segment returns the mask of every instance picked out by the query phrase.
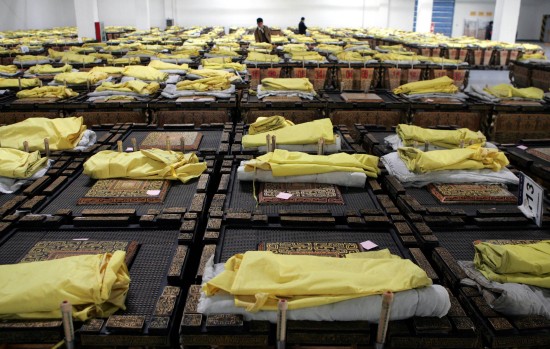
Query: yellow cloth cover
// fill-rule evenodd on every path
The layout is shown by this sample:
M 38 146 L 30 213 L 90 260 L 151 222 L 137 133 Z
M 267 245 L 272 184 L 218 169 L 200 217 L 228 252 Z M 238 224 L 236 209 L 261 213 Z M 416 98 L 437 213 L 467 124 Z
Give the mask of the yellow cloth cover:
M 454 80 L 446 76 L 444 76 L 439 78 L 409 83 L 400 86 L 393 91 L 396 94 L 410 94 L 433 93 L 446 93 L 453 94 L 458 92 L 458 88 L 453 84 Z
M 247 57 L 246 59 L 247 61 L 258 62 L 272 62 L 276 63 L 279 62 L 280 58 L 276 55 L 264 54 L 265 53 L 255 52 L 249 52 Z
M 275 115 L 270 117 L 258 117 L 254 123 L 250 124 L 248 132 L 248 135 L 254 135 L 260 133 L 277 130 L 289 126 L 294 126 L 295 124 L 291 121 L 286 119 L 282 116 Z
M 217 65 L 226 63 L 230 63 L 232 62 L 232 58 L 230 57 L 212 57 L 214 58 L 210 58 L 202 59 L 201 64 L 204 66 L 213 65 Z
M 492 148 L 483 148 L 478 145 L 473 145 L 466 148 L 462 148 L 446 150 L 437 150 L 426 152 L 410 147 L 399 148 L 398 153 L 400 157 L 404 162 L 409 170 L 416 173 L 425 173 L 434 171 L 449 170 L 473 170 L 490 169 L 494 171 L 499 171 L 509 164 L 509 162 L 504 153 Z
M 124 72 L 123 70 L 123 75 L 133 77 L 137 79 L 148 81 L 164 81 L 168 78 L 168 73 L 162 72 L 152 67 L 140 66 L 131 66 L 125 67 Z
M 337 53 L 341 52 L 345 49 L 343 47 L 338 45 L 325 44 L 321 44 L 317 46 L 316 49 L 320 51 L 327 51 L 334 54 Z
M 83 55 L 66 52 L 61 58 L 61 62 L 66 63 L 70 63 L 89 64 L 93 63 L 98 59 L 92 56 L 84 55 Z
M 314 88 L 308 78 L 265 78 L 261 80 L 262 90 L 273 90 L 278 91 L 285 90 L 300 91 L 311 92 L 315 92 Z
M 189 69 L 189 68 L 188 64 L 183 64 L 179 65 L 171 63 L 167 63 L 160 60 L 151 60 L 148 66 L 157 70 L 185 70 Z
M 547 60 L 547 58 L 544 53 L 538 52 L 540 53 L 527 54 L 523 54 L 521 58 L 517 59 L 520 61 L 523 61 L 531 59 L 543 60 Z
M 26 55 L 20 55 L 16 57 L 19 62 L 20 62 L 39 61 L 46 60 L 49 58 L 45 56 Z
M 499 98 L 520 98 L 542 100 L 544 97 L 544 90 L 534 87 L 520 88 L 516 88 L 511 85 L 507 84 L 500 84 L 493 86 L 484 88 L 484 90 L 490 94 Z
M 135 93 L 143 95 L 151 95 L 155 93 L 160 89 L 160 85 L 156 82 L 147 83 L 139 80 L 133 80 L 122 83 L 103 82 L 101 85 L 96 88 L 95 92 L 107 91 L 111 91 L 126 92 Z
M 193 153 L 185 153 L 155 149 L 150 149 L 127 153 L 107 150 L 99 152 L 84 163 L 84 173 L 95 179 L 123 178 L 153 180 L 156 179 L 179 180 L 185 183 L 194 178 L 198 177 L 206 170 L 207 166 L 205 162 L 199 162 L 198 157 Z
M 216 55 L 224 56 L 235 57 L 239 56 L 239 54 L 237 52 L 229 50 L 226 50 L 219 48 L 216 47 L 209 51 L 209 54 Z
M 65 300 L 71 303 L 73 318 L 82 321 L 92 318 L 101 317 L 106 318 L 120 309 L 126 309 L 125 302 L 129 287 L 130 280 L 129 273 L 124 261 L 126 254 L 123 250 L 112 253 L 75 256 L 52 260 L 5 265 L 0 265 L 0 318 L 47 319 L 61 319 L 60 303 Z
M 60 118 L 52 119 L 35 117 L 10 125 L 0 127 L 0 141 L 3 148 L 10 148 L 23 150 L 23 142 L 28 141 L 30 151 L 40 150 L 44 151 L 44 139 L 48 137 L 50 150 L 64 150 L 73 149 L 79 142 L 86 127 L 83 123 L 83 117 L 76 117 Z
M 227 78 L 223 76 L 216 77 L 212 77 L 195 80 L 184 80 L 177 83 L 176 86 L 177 90 L 191 90 L 204 92 L 205 91 L 212 91 L 225 90 L 229 88 L 231 84 Z
M 0 177 L 4 177 L 20 179 L 29 178 L 46 164 L 48 158 L 42 158 L 39 151 L 36 151 L 29 153 L 15 149 L 5 148 L 0 148 Z
M 98 67 L 94 67 L 89 71 L 94 73 L 97 72 L 103 72 L 108 74 L 109 75 L 118 74 L 122 74 L 124 67 L 103 66 L 102 66 L 96 66 Z
M 276 143 L 281 144 L 316 144 L 320 138 L 324 138 L 326 143 L 330 144 L 334 144 L 335 140 L 334 136 L 333 125 L 329 118 L 321 119 L 295 125 L 288 125 L 283 117 L 279 116 L 275 116 L 259 122 L 261 123 L 257 126 L 250 126 L 254 133 L 250 133 L 242 138 L 242 144 L 245 148 L 262 146 L 266 145 L 266 133 L 276 137 Z M 260 131 L 265 124 L 269 127 L 280 126 L 274 129 L 262 131 L 264 133 L 257 133 L 255 127 L 260 127 Z
M 32 87 L 41 86 L 41 83 L 39 79 L 35 78 L 26 79 L 8 78 L 0 78 L 0 88 L 19 88 L 20 84 L 22 88 L 28 88 Z
M 288 53 L 294 52 L 307 51 L 308 49 L 308 48 L 305 44 L 301 43 L 297 44 L 287 44 L 283 46 L 282 51 Z
M 353 51 L 345 51 L 337 54 L 337 56 L 338 60 L 345 61 L 368 61 L 372 59 L 372 57 L 370 56 L 362 56 L 359 52 Z
M 204 285 L 203 289 L 208 297 L 220 292 L 232 294 L 235 298 L 235 305 L 252 312 L 263 310 L 277 310 L 278 299 L 283 298 L 288 299 L 288 309 L 297 309 L 334 303 L 345 300 L 383 293 L 387 291 L 397 292 L 432 285 L 431 281 L 422 269 L 409 260 L 398 258 L 336 258 L 302 255 L 285 255 L 275 254 L 269 251 L 250 251 L 243 254 L 238 254 L 230 258 L 225 264 L 225 270 Z
M 13 65 L 0 65 L 0 73 L 15 74 L 18 70 L 17 66 Z
M 56 98 L 63 99 L 78 96 L 78 94 L 71 89 L 64 86 L 45 86 L 41 87 L 38 87 L 31 89 L 24 90 L 17 92 L 16 97 L 20 99 L 29 98 Z
M 529 244 L 507 245 L 499 245 L 483 242 L 476 242 L 474 245 L 475 252 L 474 263 L 475 267 L 486 277 L 490 280 L 502 283 L 518 283 L 531 285 L 546 288 L 550 288 L 550 240 Z
M 325 57 L 321 56 L 318 52 L 312 51 L 298 51 L 294 52 L 291 52 L 291 58 L 292 60 L 301 61 L 324 61 Z
M 54 80 L 58 83 L 63 83 L 79 85 L 90 83 L 91 84 L 95 84 L 102 80 L 108 79 L 108 74 L 104 72 L 94 71 L 95 72 L 89 71 L 91 72 L 78 72 L 60 73 L 54 76 Z
M 140 64 L 140 62 L 141 62 L 139 57 L 123 57 L 119 58 L 116 58 L 107 60 L 108 64 L 115 64 L 113 65 L 120 64 L 126 64 L 124 65 L 133 64 Z
M 107 53 L 101 53 L 93 52 L 95 53 L 90 53 L 89 56 L 106 61 L 107 61 L 114 58 L 115 57 L 111 54 Z
M 159 54 L 156 56 L 158 59 L 159 60 L 165 59 L 180 60 L 186 60 L 190 59 L 190 55 L 186 53 L 177 54 L 173 53 L 171 54 Z
M 428 129 L 412 125 L 403 124 L 399 124 L 396 129 L 396 132 L 399 136 L 405 146 L 412 146 L 415 141 L 420 145 L 424 144 L 426 141 L 433 145 L 449 149 L 458 148 L 462 141 L 464 146 L 468 146 L 470 141 L 474 144 L 485 145 L 486 137 L 480 132 L 475 132 L 465 128 L 454 130 L 440 130 Z
M 209 64 L 202 66 L 206 69 L 219 70 L 224 70 L 229 69 L 234 70 L 238 72 L 241 72 L 246 70 L 246 65 L 244 64 L 236 63 L 230 62 L 232 63 L 220 63 L 222 64 L 208 63 Z
M 190 69 L 187 74 L 191 74 L 196 75 L 206 78 L 219 77 L 224 77 L 228 79 L 233 77 L 236 75 L 234 74 L 229 72 L 205 68 L 206 69 Z
M 67 64 L 61 67 L 55 68 L 50 64 L 45 64 L 43 65 L 37 65 L 30 67 L 27 71 L 27 73 L 32 74 L 54 74 L 66 72 L 71 72 L 72 70 L 72 66 Z
M 340 153 L 329 155 L 311 155 L 300 152 L 290 152 L 285 150 L 277 149 L 275 151 L 265 154 L 245 163 L 245 171 L 251 172 L 257 169 L 271 171 L 273 176 L 293 176 L 319 174 L 333 172 L 358 172 L 365 173 L 367 176 L 376 178 L 379 173 L 378 164 L 379 158 L 375 156 L 363 154 L 354 154 Z

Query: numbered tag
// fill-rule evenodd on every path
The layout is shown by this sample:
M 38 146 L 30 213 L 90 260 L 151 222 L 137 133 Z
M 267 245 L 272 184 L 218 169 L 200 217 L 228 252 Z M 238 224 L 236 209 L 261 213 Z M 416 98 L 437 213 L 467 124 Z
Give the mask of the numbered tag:
M 297 78 L 305 78 L 306 76 L 306 69 L 304 68 L 295 68 L 293 69 L 294 77 Z
M 22 45 L 20 48 L 22 53 L 29 53 L 29 47 L 25 45 Z
M 543 201 L 544 189 L 530 178 L 523 173 L 520 172 L 519 177 L 520 180 L 519 185 L 519 208 L 527 218 L 534 218 L 534 219 L 538 227 L 542 227 L 543 207 Z

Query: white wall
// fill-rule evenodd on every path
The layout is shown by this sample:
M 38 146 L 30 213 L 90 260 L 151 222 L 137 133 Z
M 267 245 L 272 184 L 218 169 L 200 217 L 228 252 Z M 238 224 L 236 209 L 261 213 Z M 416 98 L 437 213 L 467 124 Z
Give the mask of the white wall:
M 494 16 L 496 0 L 456 0 L 455 5 L 455 9 L 453 21 L 452 37 L 462 36 L 464 31 L 464 22 L 466 19 L 473 20 L 477 20 L 488 21 L 493 20 L 493 16 L 489 17 L 485 15 L 487 12 L 491 12 Z M 478 12 L 483 12 L 485 16 L 478 16 Z M 469 14 L 474 11 L 476 14 L 474 17 Z
M 539 40 L 543 15 L 550 14 L 550 1 L 544 0 L 522 0 L 520 11 L 517 36 L 518 40 Z
M 185 26 L 196 25 L 253 26 L 257 17 L 263 17 L 267 25 L 284 27 L 297 25 L 301 16 L 306 17 L 306 25 L 311 26 L 334 27 L 385 27 L 388 23 L 390 27 L 408 30 L 413 28 L 414 0 L 314 0 L 289 0 L 209 0 L 205 2 L 193 0 L 150 0 L 151 25 L 165 28 L 165 18 L 170 17 L 176 19 L 176 24 Z M 56 26 L 76 25 L 73 0 L 0 0 L 0 30 L 36 28 L 50 28 Z M 137 11 L 134 0 L 98 0 L 98 9 L 100 21 L 107 25 L 134 26 Z
M 64 26 L 72 26 L 76 25 L 74 6 L 73 0 L 0 0 L 0 30 L 33 29 L 41 29 Z
M 415 0 L 390 0 L 389 19 L 388 27 L 398 29 L 412 31 L 414 22 L 414 8 Z

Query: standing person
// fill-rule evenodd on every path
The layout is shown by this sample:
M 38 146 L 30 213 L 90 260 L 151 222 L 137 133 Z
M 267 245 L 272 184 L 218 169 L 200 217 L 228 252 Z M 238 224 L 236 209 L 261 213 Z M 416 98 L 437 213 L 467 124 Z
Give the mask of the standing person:
M 493 21 L 490 21 L 486 28 L 485 39 L 487 40 L 491 40 L 492 36 L 493 26 Z
M 306 35 L 307 25 L 306 27 L 304 20 L 305 22 L 305 17 L 301 17 L 301 19 L 299 23 L 298 28 L 299 34 Z
M 256 43 L 257 42 L 264 42 L 271 43 L 271 34 L 270 29 L 266 26 L 263 25 L 263 19 L 261 18 L 257 18 L 257 27 L 254 33 Z

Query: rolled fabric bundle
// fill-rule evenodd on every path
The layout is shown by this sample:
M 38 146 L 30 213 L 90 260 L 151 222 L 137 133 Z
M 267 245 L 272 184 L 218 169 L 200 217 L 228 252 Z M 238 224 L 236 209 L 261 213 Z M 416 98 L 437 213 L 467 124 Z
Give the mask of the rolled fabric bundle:
M 253 133 L 244 136 L 242 140 L 242 144 L 244 148 L 256 147 L 266 145 L 266 139 L 265 135 L 269 132 L 270 135 L 275 136 L 278 144 L 316 144 L 322 138 L 328 144 L 333 144 L 335 140 L 332 121 L 328 118 L 326 118 L 295 125 L 288 125 L 285 119 L 271 117 L 262 122 L 271 125 L 281 125 L 277 129 L 265 130 L 258 134 L 254 128 Z
M 224 90 L 228 89 L 231 85 L 230 81 L 226 77 L 222 76 L 218 76 L 216 77 L 212 77 L 195 80 L 186 80 L 178 82 L 176 85 L 177 90 L 184 90 L 207 91 Z
M 294 126 L 295 124 L 291 121 L 287 119 L 282 116 L 274 115 L 276 116 L 264 117 L 258 117 L 254 123 L 250 124 L 248 131 L 248 135 L 253 135 L 270 131 L 272 131 L 289 126 Z
M 103 82 L 101 85 L 96 88 L 95 92 L 111 91 L 124 93 L 124 92 L 140 94 L 141 95 L 151 95 L 155 93 L 160 89 L 160 85 L 156 82 L 147 83 L 139 80 L 133 80 L 122 83 Z
M 544 97 L 544 90 L 534 87 L 520 88 L 516 88 L 511 85 L 507 84 L 500 84 L 490 87 L 488 86 L 484 88 L 484 91 L 496 97 L 501 98 L 518 98 L 529 99 L 542 100 Z
M 120 74 L 124 71 L 124 67 L 104 66 L 96 66 L 98 67 L 94 67 L 89 71 L 94 73 L 97 72 L 101 72 L 109 74 L 109 75 Z
M 380 294 L 389 290 L 394 292 L 429 286 L 433 283 L 421 268 L 410 261 L 393 255 L 373 258 L 332 258 L 303 255 L 281 255 L 266 251 L 251 251 L 231 257 L 225 264 L 225 271 L 212 279 L 202 287 L 207 297 L 222 292 L 235 296 L 235 306 L 244 307 L 247 311 L 256 312 L 260 310 L 276 310 L 278 298 L 283 297 L 288 301 L 289 309 L 298 309 L 323 305 L 371 295 Z M 357 277 L 368 273 L 369 277 Z
M 393 91 L 396 94 L 411 94 L 434 93 L 447 93 L 452 94 L 458 92 L 458 88 L 454 84 L 454 80 L 446 76 L 444 76 L 439 78 L 409 83 L 400 86 Z
M 13 74 L 17 73 L 18 69 L 17 66 L 13 65 L 0 65 L 0 73 Z
M 64 66 L 55 68 L 50 64 L 46 64 L 42 65 L 36 65 L 29 68 L 26 72 L 28 74 L 54 74 L 67 72 L 71 72 L 73 67 L 71 65 L 65 64 Z
M 50 119 L 37 117 L 27 119 L 17 123 L 0 127 L 0 138 L 2 147 L 23 150 L 23 142 L 27 140 L 30 152 L 38 150 L 44 151 L 44 139 L 48 137 L 49 143 L 49 148 L 53 151 L 74 149 L 78 144 L 86 130 L 86 126 L 83 122 L 83 117 L 74 117 Z
M 35 78 L 26 79 L 26 78 L 22 79 L 10 78 L 0 78 L 0 88 L 27 88 L 41 86 L 41 83 L 39 79 Z
M 71 89 L 64 86 L 45 86 L 41 87 L 38 87 L 31 89 L 24 90 L 17 92 L 16 96 L 18 99 L 33 98 L 55 98 L 64 99 L 78 96 L 78 94 Z
M 60 73 L 54 76 L 54 81 L 59 84 L 65 84 L 65 83 L 69 84 L 80 85 L 89 83 L 91 84 L 95 84 L 99 82 L 108 78 L 108 74 L 104 72 L 97 71 L 91 72 L 76 72 Z
M 188 64 L 181 64 L 181 65 L 170 63 L 164 62 L 160 60 L 151 60 L 148 66 L 157 70 L 162 71 L 179 71 L 177 70 L 185 71 L 189 69 L 189 68 Z
M 487 138 L 480 132 L 475 132 L 465 128 L 454 130 L 440 130 L 428 129 L 417 126 L 404 124 L 399 124 L 396 129 L 397 134 L 405 146 L 410 146 L 415 142 L 422 144 L 427 143 L 440 147 L 450 149 L 457 148 L 462 144 L 464 145 L 477 144 L 484 146 Z
M 474 260 L 474 266 L 478 270 L 489 280 L 501 283 L 517 283 L 531 285 L 546 288 L 550 288 L 550 241 L 546 240 L 535 243 L 514 245 L 509 244 L 505 245 L 498 245 L 479 241 L 474 244 L 475 253 Z
M 296 176 L 327 173 L 334 172 L 356 172 L 365 173 L 367 176 L 376 178 L 379 173 L 378 164 L 379 158 L 375 156 L 363 154 L 352 154 L 340 153 L 329 155 L 311 155 L 299 152 L 293 152 L 277 149 L 276 150 L 248 161 L 244 163 L 245 171 L 250 172 L 258 170 L 271 171 L 274 176 Z
M 203 69 L 189 69 L 188 74 L 191 75 L 195 75 L 199 77 L 206 78 L 216 78 L 223 77 L 227 79 L 231 79 L 231 78 L 235 77 L 235 74 L 229 72 L 218 70 L 207 68 Z
M 263 78 L 261 82 L 262 89 L 268 91 L 283 91 L 287 90 L 296 91 L 315 92 L 314 88 L 309 79 L 305 78 Z
M 290 53 L 291 55 L 291 59 L 295 61 L 325 61 L 326 59 L 325 57 L 320 55 L 318 52 L 312 51 L 294 51 Z
M 36 151 L 29 153 L 20 150 L 7 148 L 0 148 L 0 177 L 4 177 L 18 179 L 25 179 L 31 177 L 42 168 L 46 166 L 47 162 L 47 158 L 42 158 L 39 151 Z
M 179 180 L 184 183 L 194 178 L 198 177 L 206 170 L 207 166 L 205 162 L 199 162 L 198 158 L 195 153 L 184 153 L 157 149 L 150 149 L 127 153 L 107 150 L 99 152 L 93 156 L 84 163 L 84 173 L 94 179 L 122 178 L 151 180 L 156 179 Z
M 462 148 L 445 150 L 437 150 L 426 152 L 415 148 L 409 147 L 399 148 L 397 152 L 409 170 L 415 173 L 426 173 L 434 171 L 453 170 L 474 170 L 489 169 L 496 172 L 501 170 L 509 164 L 507 157 L 497 149 L 491 148 L 483 148 L 478 145 L 473 145 L 466 148 Z
M 140 66 L 129 66 L 125 67 L 122 73 L 125 76 L 133 77 L 137 79 L 148 81 L 164 81 L 168 78 L 168 74 L 160 71 L 152 67 Z
M 0 276 L 0 318 L 7 319 L 61 319 L 59 304 L 66 299 L 72 306 L 72 313 L 74 318 L 81 321 L 97 317 L 106 318 L 120 309 L 126 310 L 125 302 L 129 287 L 130 279 L 125 260 L 126 252 L 117 250 L 113 254 L 109 253 L 93 255 L 82 255 L 52 260 L 5 265 L 0 265 Z
M 277 63 L 280 61 L 280 57 L 276 55 L 272 55 L 258 52 L 249 52 L 247 57 L 245 61 L 251 62 L 270 63 Z

